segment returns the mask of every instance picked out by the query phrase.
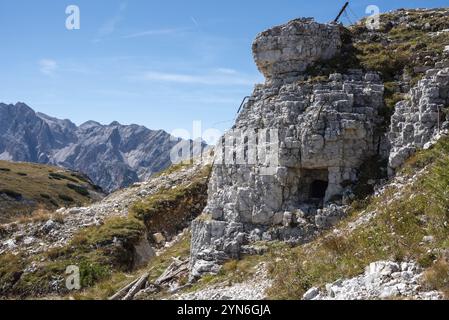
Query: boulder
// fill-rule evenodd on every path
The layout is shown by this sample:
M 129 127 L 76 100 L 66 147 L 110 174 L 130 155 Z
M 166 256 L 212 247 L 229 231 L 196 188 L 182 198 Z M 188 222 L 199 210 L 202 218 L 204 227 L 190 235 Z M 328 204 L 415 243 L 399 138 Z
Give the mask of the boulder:
M 163 245 L 166 241 L 166 239 L 162 233 L 157 233 L 153 235 L 153 239 L 155 243 L 159 245 Z
M 313 21 L 313 19 L 307 18 L 290 21 L 288 24 L 275 27 L 263 32 L 257 36 L 253 44 L 253 52 L 255 61 L 257 66 L 267 79 L 301 74 L 310 66 L 319 61 L 331 59 L 340 52 L 342 44 L 340 36 L 340 27 L 336 24 L 320 24 Z
M 146 235 L 142 237 L 141 241 L 134 245 L 134 254 L 133 265 L 134 269 L 137 269 L 142 267 L 148 264 L 148 263 L 152 258 L 156 256 L 156 252 L 155 252 L 154 248 L 151 247 Z

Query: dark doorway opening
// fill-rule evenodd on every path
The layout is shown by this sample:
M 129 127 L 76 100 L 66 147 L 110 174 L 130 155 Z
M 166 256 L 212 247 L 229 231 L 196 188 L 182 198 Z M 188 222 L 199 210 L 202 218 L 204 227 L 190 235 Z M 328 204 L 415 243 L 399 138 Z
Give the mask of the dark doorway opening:
M 315 180 L 311 183 L 310 187 L 309 196 L 310 199 L 317 199 L 321 200 L 325 198 L 327 189 L 328 187 L 328 181 L 320 180 Z
M 303 203 L 313 204 L 317 206 L 323 205 L 326 197 L 326 192 L 328 188 L 329 182 L 329 173 L 328 169 L 300 169 L 299 175 L 300 175 L 298 187 L 298 202 Z

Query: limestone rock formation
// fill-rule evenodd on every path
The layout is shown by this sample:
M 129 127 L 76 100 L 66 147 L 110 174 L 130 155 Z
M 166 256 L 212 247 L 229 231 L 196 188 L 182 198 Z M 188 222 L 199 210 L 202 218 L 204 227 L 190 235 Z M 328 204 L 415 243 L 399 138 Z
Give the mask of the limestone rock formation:
M 389 137 L 391 148 L 389 163 L 390 168 L 392 172 L 405 162 L 416 150 L 421 149 L 436 135 L 442 130 L 449 128 L 449 122 L 445 122 L 447 112 L 449 105 L 449 60 L 444 60 L 437 63 L 435 68 L 428 70 L 424 78 L 418 82 L 417 86 L 411 89 L 408 99 L 402 101 L 397 104 L 393 115 Z
M 340 37 L 340 27 L 336 24 L 320 24 L 315 22 L 310 18 L 292 20 L 287 24 L 275 27 L 259 34 L 253 44 L 253 53 L 256 64 L 261 72 L 268 78 L 286 77 L 288 75 L 295 76 L 303 72 L 314 63 L 320 60 L 326 60 L 335 56 L 341 48 L 342 44 Z
M 331 226 L 344 214 L 344 208 L 331 203 L 335 201 L 340 204 L 349 191 L 347 187 L 357 180 L 357 170 L 365 159 L 377 153 L 379 141 L 375 128 L 379 121 L 378 110 L 382 107 L 384 88 L 377 73 L 364 73 L 359 70 L 349 70 L 347 74 L 331 74 L 328 80 L 315 83 L 302 81 L 302 75 L 294 77 L 290 75 L 300 73 L 313 63 L 330 57 L 337 52 L 341 40 L 336 25 L 321 25 L 307 19 L 294 21 L 267 31 L 257 37 L 254 47 L 255 61 L 268 80 L 265 84 L 257 85 L 251 98 L 238 118 L 233 130 L 226 134 L 216 150 L 216 157 L 209 188 L 209 200 L 203 216 L 192 224 L 192 274 L 195 278 L 203 273 L 217 270 L 217 263 L 230 257 L 236 258 L 254 241 L 279 239 L 298 243 L 306 241 L 315 235 L 321 229 Z M 292 51 L 278 49 L 295 47 L 303 45 L 303 51 Z M 323 51 L 323 44 L 330 49 Z M 283 78 L 272 78 L 284 74 Z

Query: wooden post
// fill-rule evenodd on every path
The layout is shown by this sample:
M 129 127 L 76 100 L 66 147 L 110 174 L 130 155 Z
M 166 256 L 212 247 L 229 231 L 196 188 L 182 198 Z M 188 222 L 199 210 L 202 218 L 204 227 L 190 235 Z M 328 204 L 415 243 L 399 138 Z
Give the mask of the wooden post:
M 347 1 L 343 7 L 334 21 L 334 23 L 337 23 L 341 16 L 344 12 L 348 6 L 349 5 L 349 1 L 348 3 Z

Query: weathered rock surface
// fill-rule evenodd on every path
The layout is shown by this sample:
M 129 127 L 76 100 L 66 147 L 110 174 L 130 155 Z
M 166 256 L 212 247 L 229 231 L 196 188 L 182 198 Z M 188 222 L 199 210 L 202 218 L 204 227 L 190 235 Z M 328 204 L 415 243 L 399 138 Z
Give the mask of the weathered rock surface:
M 302 60 L 306 66 L 334 54 L 339 43 L 339 34 L 335 26 L 319 25 L 309 20 L 297 20 L 288 24 L 265 32 L 258 36 L 254 50 L 256 61 L 268 78 L 264 85 L 257 85 L 251 98 L 238 118 L 233 130 L 225 135 L 222 142 L 216 149 L 216 157 L 209 188 L 209 199 L 203 217 L 194 222 L 192 228 L 192 275 L 196 277 L 203 273 L 217 270 L 217 263 L 228 258 L 238 258 L 243 246 L 259 240 L 274 240 L 278 239 L 300 243 L 313 238 L 319 231 L 335 224 L 344 214 L 345 208 L 330 203 L 340 201 L 348 186 L 357 180 L 357 170 L 365 159 L 377 153 L 380 137 L 376 136 L 375 128 L 379 121 L 378 110 L 382 107 L 384 87 L 376 73 L 364 73 L 358 70 L 349 70 L 347 74 L 331 74 L 328 80 L 315 83 L 301 81 L 302 76 L 273 79 L 273 75 L 281 75 L 291 66 Z M 272 57 L 269 64 L 261 64 L 260 55 L 263 50 L 270 50 L 271 43 L 279 42 L 282 47 L 296 46 L 298 41 L 317 46 L 315 50 L 307 49 L 304 54 L 291 53 L 299 59 L 293 63 L 288 56 L 279 55 Z M 323 54 L 321 44 L 333 42 L 332 53 Z M 270 67 L 276 60 L 280 63 Z M 309 42 L 307 32 L 311 33 Z M 304 33 L 298 36 L 298 30 Z
M 421 285 L 422 271 L 417 264 L 410 262 L 397 263 L 389 261 L 378 261 L 370 264 L 363 275 L 351 279 L 343 280 L 339 280 L 331 284 L 326 285 L 326 290 L 323 291 L 317 288 L 310 288 L 303 297 L 304 300 L 361 300 L 384 299 L 395 299 L 400 298 L 404 299 L 427 300 L 439 300 L 444 297 L 440 292 L 423 290 Z
M 140 242 L 135 245 L 133 251 L 134 255 L 133 258 L 133 262 L 134 268 L 140 268 L 146 266 L 151 259 L 156 256 L 156 250 L 152 247 L 151 246 L 148 240 L 148 236 L 145 234 L 142 238 Z
M 435 68 L 428 70 L 424 78 L 418 82 L 417 86 L 412 88 L 407 99 L 398 103 L 395 108 L 395 112 L 391 119 L 391 127 L 389 135 L 389 139 L 391 144 L 391 150 L 389 162 L 389 166 L 392 172 L 399 167 L 413 154 L 418 150 L 422 148 L 443 130 L 449 128 L 449 124 L 446 117 L 447 109 L 449 106 L 449 60 L 444 60 L 436 64 Z
M 336 24 L 320 24 L 315 22 L 311 18 L 293 20 L 286 24 L 272 28 L 258 35 L 253 44 L 253 53 L 256 64 L 261 72 L 268 78 L 276 78 L 290 76 L 296 76 L 304 72 L 310 66 L 317 61 L 331 59 L 338 53 L 342 45 L 340 37 L 340 27 Z

